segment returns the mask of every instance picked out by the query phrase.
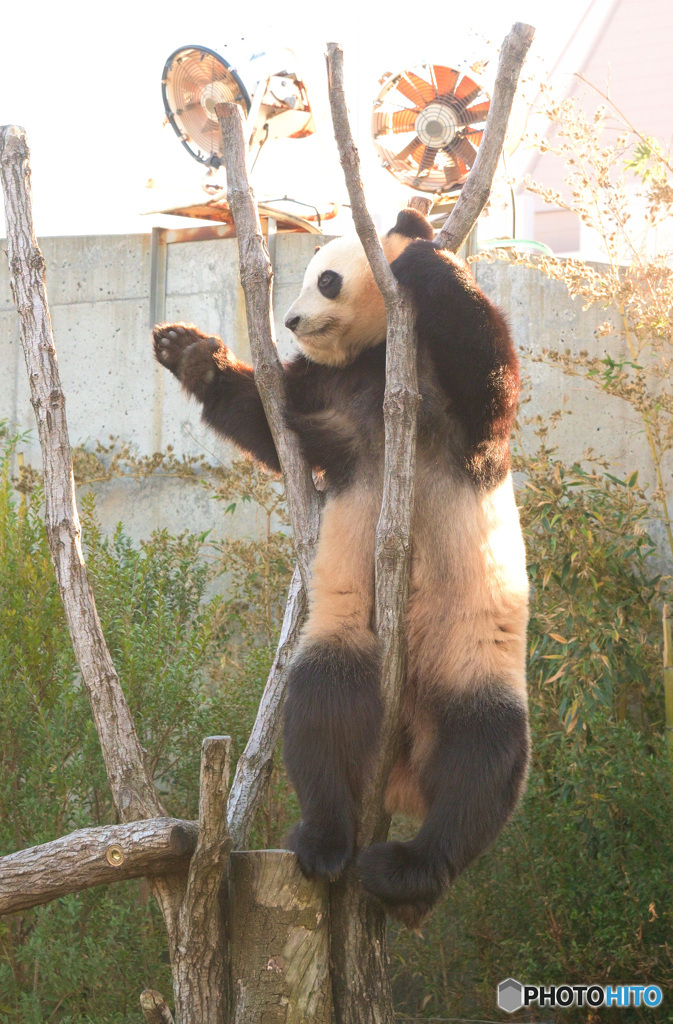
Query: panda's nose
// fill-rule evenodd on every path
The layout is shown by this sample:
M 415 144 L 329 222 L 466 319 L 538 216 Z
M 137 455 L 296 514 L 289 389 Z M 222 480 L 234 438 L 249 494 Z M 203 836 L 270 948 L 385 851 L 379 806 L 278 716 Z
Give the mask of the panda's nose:
M 298 314 L 294 316 L 288 316 L 285 320 L 285 325 L 290 331 L 294 332 L 299 323 L 301 318 Z

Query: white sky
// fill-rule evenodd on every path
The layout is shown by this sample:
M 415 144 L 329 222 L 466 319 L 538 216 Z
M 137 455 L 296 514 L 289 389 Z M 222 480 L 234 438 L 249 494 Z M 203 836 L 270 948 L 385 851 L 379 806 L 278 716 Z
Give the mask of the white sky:
M 143 0 L 118 0 L 104 4 L 69 0 L 59 3 L 38 1 L 7 5 L 0 19 L 0 124 L 18 123 L 26 128 L 32 157 L 34 211 L 38 235 L 146 232 L 160 220 L 139 214 L 152 206 L 153 195 L 144 186 L 148 179 L 192 186 L 197 197 L 204 170 L 182 147 L 170 126 L 162 128 L 161 74 L 167 56 L 181 45 L 202 44 L 215 49 L 244 37 L 257 50 L 289 45 L 298 54 L 300 68 L 317 98 L 324 85 L 324 48 L 326 40 L 338 40 L 345 50 L 347 85 L 370 204 L 374 210 L 404 205 L 406 190 L 378 167 L 367 127 L 381 74 L 428 60 L 449 65 L 493 52 L 515 20 L 533 24 L 537 30 L 533 53 L 550 67 L 588 5 L 588 0 L 566 0 L 560 5 L 545 0 L 484 0 L 458 5 L 436 5 L 433 18 L 428 5 L 339 0 L 320 5 L 303 0 L 243 1 L 233 12 L 231 3 L 207 5 L 175 0 L 148 3 Z M 314 140 L 277 144 L 261 154 L 254 183 L 259 196 L 273 191 L 315 201 L 344 198 L 340 169 L 323 150 L 330 145 L 331 127 L 328 120 L 322 149 Z

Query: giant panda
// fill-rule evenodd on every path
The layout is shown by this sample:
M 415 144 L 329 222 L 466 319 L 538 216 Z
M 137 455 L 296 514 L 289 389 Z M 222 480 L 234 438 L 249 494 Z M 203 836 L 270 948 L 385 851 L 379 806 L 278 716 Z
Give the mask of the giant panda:
M 381 723 L 380 646 L 373 627 L 375 531 L 381 503 L 384 456 L 383 404 L 386 354 L 385 307 L 358 239 L 340 238 L 325 244 L 310 260 L 300 293 L 284 319 L 300 352 L 285 365 L 285 415 L 313 468 L 324 473 L 326 494 L 310 595 L 309 615 L 292 665 L 284 714 L 284 758 L 301 806 L 301 819 L 287 840 L 306 876 L 336 879 L 355 857 L 362 886 L 408 927 L 418 928 L 450 882 L 495 840 L 510 816 L 525 785 L 529 753 L 525 669 L 528 586 L 524 550 L 510 472 L 509 442 L 519 391 L 518 365 L 507 322 L 479 289 L 463 262 L 434 246 L 432 226 L 420 213 L 406 208 L 381 242 L 396 279 L 411 293 L 416 315 L 420 399 L 410 589 L 406 619 L 408 655 L 402 702 L 400 747 L 387 784 L 385 807 L 423 822 L 413 840 L 378 843 L 357 851 L 357 808 L 372 762 Z M 160 324 L 154 330 L 155 356 L 202 405 L 204 421 L 273 472 L 279 472 L 278 458 L 250 367 L 239 361 L 221 341 L 185 324 Z

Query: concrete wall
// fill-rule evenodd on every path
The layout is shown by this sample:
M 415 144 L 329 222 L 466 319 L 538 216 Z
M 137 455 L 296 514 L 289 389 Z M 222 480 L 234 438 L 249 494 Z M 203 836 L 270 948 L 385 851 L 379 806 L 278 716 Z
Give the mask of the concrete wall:
M 46 238 L 40 242 L 47 264 L 47 286 L 57 352 L 66 401 L 71 444 L 93 446 L 97 440 L 107 443 L 111 435 L 133 444 L 140 454 L 150 454 L 172 444 L 177 454 L 205 455 L 212 461 L 230 461 L 233 450 L 201 425 L 199 407 L 183 395 L 177 382 L 153 360 L 150 341 L 150 236 L 119 236 Z M 236 238 L 168 245 L 165 319 L 193 321 L 208 332 L 219 334 L 240 357 L 249 358 L 244 301 L 239 279 Z M 134 538 L 146 537 L 154 528 L 165 527 L 176 531 L 188 524 L 200 530 L 219 528 L 222 522 L 222 509 L 204 489 L 183 480 L 158 478 L 148 481 L 116 480 L 97 486 L 99 515 L 105 528 L 111 531 L 120 519 Z M 32 441 L 21 446 L 27 462 L 39 467 L 41 461 L 6 260 L 0 261 L 0 391 L 0 416 L 21 431 L 32 430 Z M 276 241 L 275 302 L 279 347 L 284 358 L 291 353 L 291 337 L 281 321 L 299 290 L 305 267 L 322 236 L 279 234 Z M 249 511 L 246 518 L 227 516 L 226 530 L 255 528 Z
M 114 435 L 135 445 L 142 455 L 173 445 L 177 454 L 205 454 L 214 460 L 228 461 L 232 450 L 201 425 L 198 407 L 183 396 L 176 381 L 152 360 L 149 335 L 150 241 L 148 236 L 53 237 L 42 241 L 57 352 L 66 396 L 72 444 L 91 444 Z M 553 368 L 523 358 L 524 371 L 532 381 L 531 400 L 523 414 L 541 413 L 546 417 L 561 407 L 567 414 L 553 435 L 566 459 L 579 459 L 588 446 L 609 459 L 614 473 L 625 475 L 638 468 L 642 479 L 651 482 L 649 451 L 639 422 L 621 401 L 597 393 L 592 387 Z M 168 245 L 166 319 L 194 321 L 204 330 L 221 335 L 240 357 L 249 356 L 243 299 L 238 277 L 236 239 L 217 239 Z M 481 262 L 473 268 L 481 287 L 507 312 L 519 348 L 539 352 L 544 348 L 601 351 L 607 342 L 595 342 L 594 329 L 606 318 L 603 309 L 582 311 L 580 300 L 570 300 L 564 286 L 531 270 Z M 122 518 L 133 537 L 146 536 L 154 527 L 216 529 L 222 524 L 221 508 L 200 488 L 175 478 L 146 481 L 117 480 L 100 486 L 98 506 L 104 527 L 110 529 Z M 5 260 L 0 266 L 0 419 L 7 419 L 20 430 L 33 430 L 33 441 L 23 446 L 26 460 L 39 466 L 39 452 Z M 312 235 L 279 234 L 276 243 L 275 314 L 281 354 L 290 355 L 292 340 L 282 324 L 283 314 L 298 293 L 306 264 L 320 238 Z M 673 464 L 667 466 L 666 478 L 669 494 L 673 493 Z M 533 444 L 529 428 L 523 432 L 528 446 Z M 250 520 L 236 529 L 255 529 Z

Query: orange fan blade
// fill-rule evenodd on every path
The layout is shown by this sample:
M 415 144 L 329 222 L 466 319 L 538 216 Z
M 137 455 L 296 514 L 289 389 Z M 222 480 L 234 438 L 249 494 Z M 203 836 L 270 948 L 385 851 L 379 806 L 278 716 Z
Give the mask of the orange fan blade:
M 485 120 L 488 114 L 490 106 L 490 101 L 485 101 L 475 106 L 469 107 L 465 112 L 463 119 L 463 124 L 472 124 Z
M 437 84 L 438 96 L 447 96 L 452 95 L 459 74 L 456 70 L 442 66 L 434 65 L 434 71 L 435 79 Z
M 417 115 L 416 111 L 408 110 L 393 111 L 392 118 L 392 129 L 393 133 L 399 133 L 414 130 Z
M 446 148 L 450 153 L 464 162 L 467 168 L 472 168 L 477 155 L 477 151 L 465 137 L 457 136 Z
M 392 158 L 396 161 L 403 160 L 410 156 L 414 157 L 415 153 L 422 144 L 417 136 L 402 150 Z
M 403 73 L 396 84 L 396 87 L 402 95 L 416 106 L 422 108 L 426 105 L 426 101 L 423 95 L 419 90 L 408 78 L 408 73 Z
M 406 76 L 413 85 L 414 87 L 423 98 L 425 105 L 436 98 L 434 87 L 428 82 L 421 78 L 412 71 L 406 72 Z
M 433 164 L 438 151 L 437 149 L 426 146 L 418 168 L 418 174 L 431 167 Z
M 418 115 L 415 110 L 404 109 L 391 112 L 374 111 L 372 122 L 372 131 L 375 139 L 393 133 L 400 133 L 411 132 L 415 130 L 415 122 Z
M 465 100 L 468 95 L 476 90 L 481 91 L 474 81 L 465 74 L 455 90 L 455 94 L 456 98 Z

